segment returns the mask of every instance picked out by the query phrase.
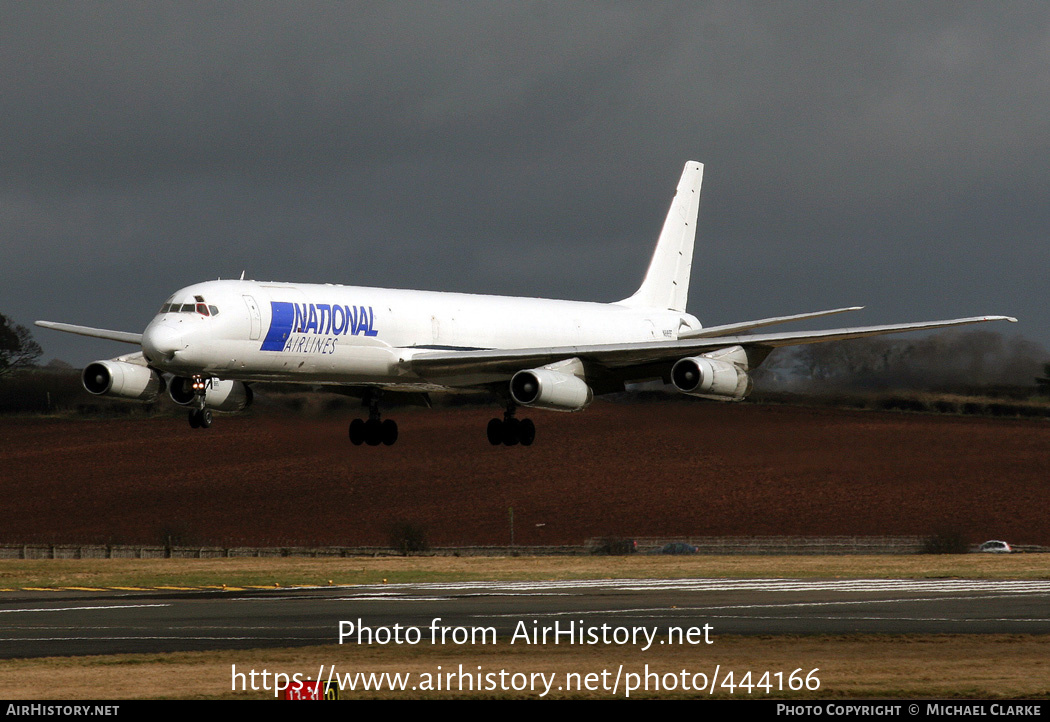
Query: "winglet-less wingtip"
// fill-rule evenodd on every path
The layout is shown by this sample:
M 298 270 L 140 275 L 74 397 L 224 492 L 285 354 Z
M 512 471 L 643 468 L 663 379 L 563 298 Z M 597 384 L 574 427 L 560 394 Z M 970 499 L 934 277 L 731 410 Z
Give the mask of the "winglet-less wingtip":
M 59 331 L 131 344 L 141 344 L 142 334 L 89 327 L 39 320 L 34 323 L 39 327 Z

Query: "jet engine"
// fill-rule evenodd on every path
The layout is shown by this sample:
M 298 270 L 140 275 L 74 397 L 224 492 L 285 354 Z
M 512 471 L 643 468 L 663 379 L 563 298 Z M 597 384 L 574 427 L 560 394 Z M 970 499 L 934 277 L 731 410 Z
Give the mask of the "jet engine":
M 250 387 L 240 381 L 212 379 L 205 379 L 205 408 L 226 412 L 237 412 L 243 410 L 251 404 L 253 397 Z M 193 379 L 184 377 L 177 377 L 169 384 L 169 394 L 173 401 L 180 405 L 190 405 L 196 397 L 193 387 Z
M 545 368 L 518 371 L 512 378 L 510 384 L 510 392 L 514 401 L 520 405 L 559 411 L 579 411 L 586 407 L 593 399 L 593 392 L 586 383 L 576 376 L 563 373 Z
M 750 393 L 753 383 L 747 372 L 734 363 L 702 356 L 682 358 L 675 363 L 671 371 L 672 384 L 679 390 L 689 395 L 720 400 L 741 400 Z
M 117 360 L 104 360 L 91 363 L 84 369 L 82 376 L 82 384 L 87 391 L 95 395 L 115 397 L 146 402 L 153 402 L 166 385 L 161 375 L 149 367 Z

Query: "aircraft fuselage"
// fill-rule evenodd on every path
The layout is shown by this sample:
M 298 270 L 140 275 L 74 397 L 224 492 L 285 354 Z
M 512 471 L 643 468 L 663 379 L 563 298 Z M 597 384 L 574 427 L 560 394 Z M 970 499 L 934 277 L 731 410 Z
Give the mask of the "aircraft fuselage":
M 227 281 L 211 281 L 187 287 L 173 295 L 143 333 L 142 349 L 152 366 L 179 376 L 200 375 L 242 380 L 285 380 L 415 386 L 436 381 L 405 374 L 403 362 L 416 353 L 438 350 L 468 350 L 627 343 L 677 339 L 681 329 L 700 329 L 699 320 L 683 312 L 633 308 L 616 304 L 330 285 Z M 471 379 L 455 380 L 469 386 Z

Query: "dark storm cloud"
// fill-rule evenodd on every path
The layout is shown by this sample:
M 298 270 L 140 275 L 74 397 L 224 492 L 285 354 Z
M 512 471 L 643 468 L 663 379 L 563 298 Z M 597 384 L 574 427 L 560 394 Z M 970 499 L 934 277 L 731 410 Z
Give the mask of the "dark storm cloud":
M 1022 316 L 1026 336 L 1050 341 L 1050 318 L 1041 299 L 1047 260 L 1046 158 L 1050 112 L 1050 10 L 1041 4 L 644 3 L 37 3 L 0 3 L 0 232 L 5 258 L 0 309 L 24 323 L 39 317 L 135 330 L 173 289 L 204 278 L 247 274 L 256 277 L 612 300 L 629 294 L 640 278 L 680 168 L 691 157 L 707 164 L 690 309 L 710 323 L 853 303 L 869 303 L 863 323 L 999 312 Z M 38 330 L 45 352 L 83 362 L 83 341 Z

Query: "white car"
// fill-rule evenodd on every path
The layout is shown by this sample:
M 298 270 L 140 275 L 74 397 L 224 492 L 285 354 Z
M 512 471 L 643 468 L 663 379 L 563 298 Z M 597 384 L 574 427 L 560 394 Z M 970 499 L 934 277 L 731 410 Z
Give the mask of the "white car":
M 979 550 L 980 552 L 993 553 L 1010 553 L 1013 551 L 1011 547 L 1007 542 L 996 540 L 990 540 L 980 545 Z

